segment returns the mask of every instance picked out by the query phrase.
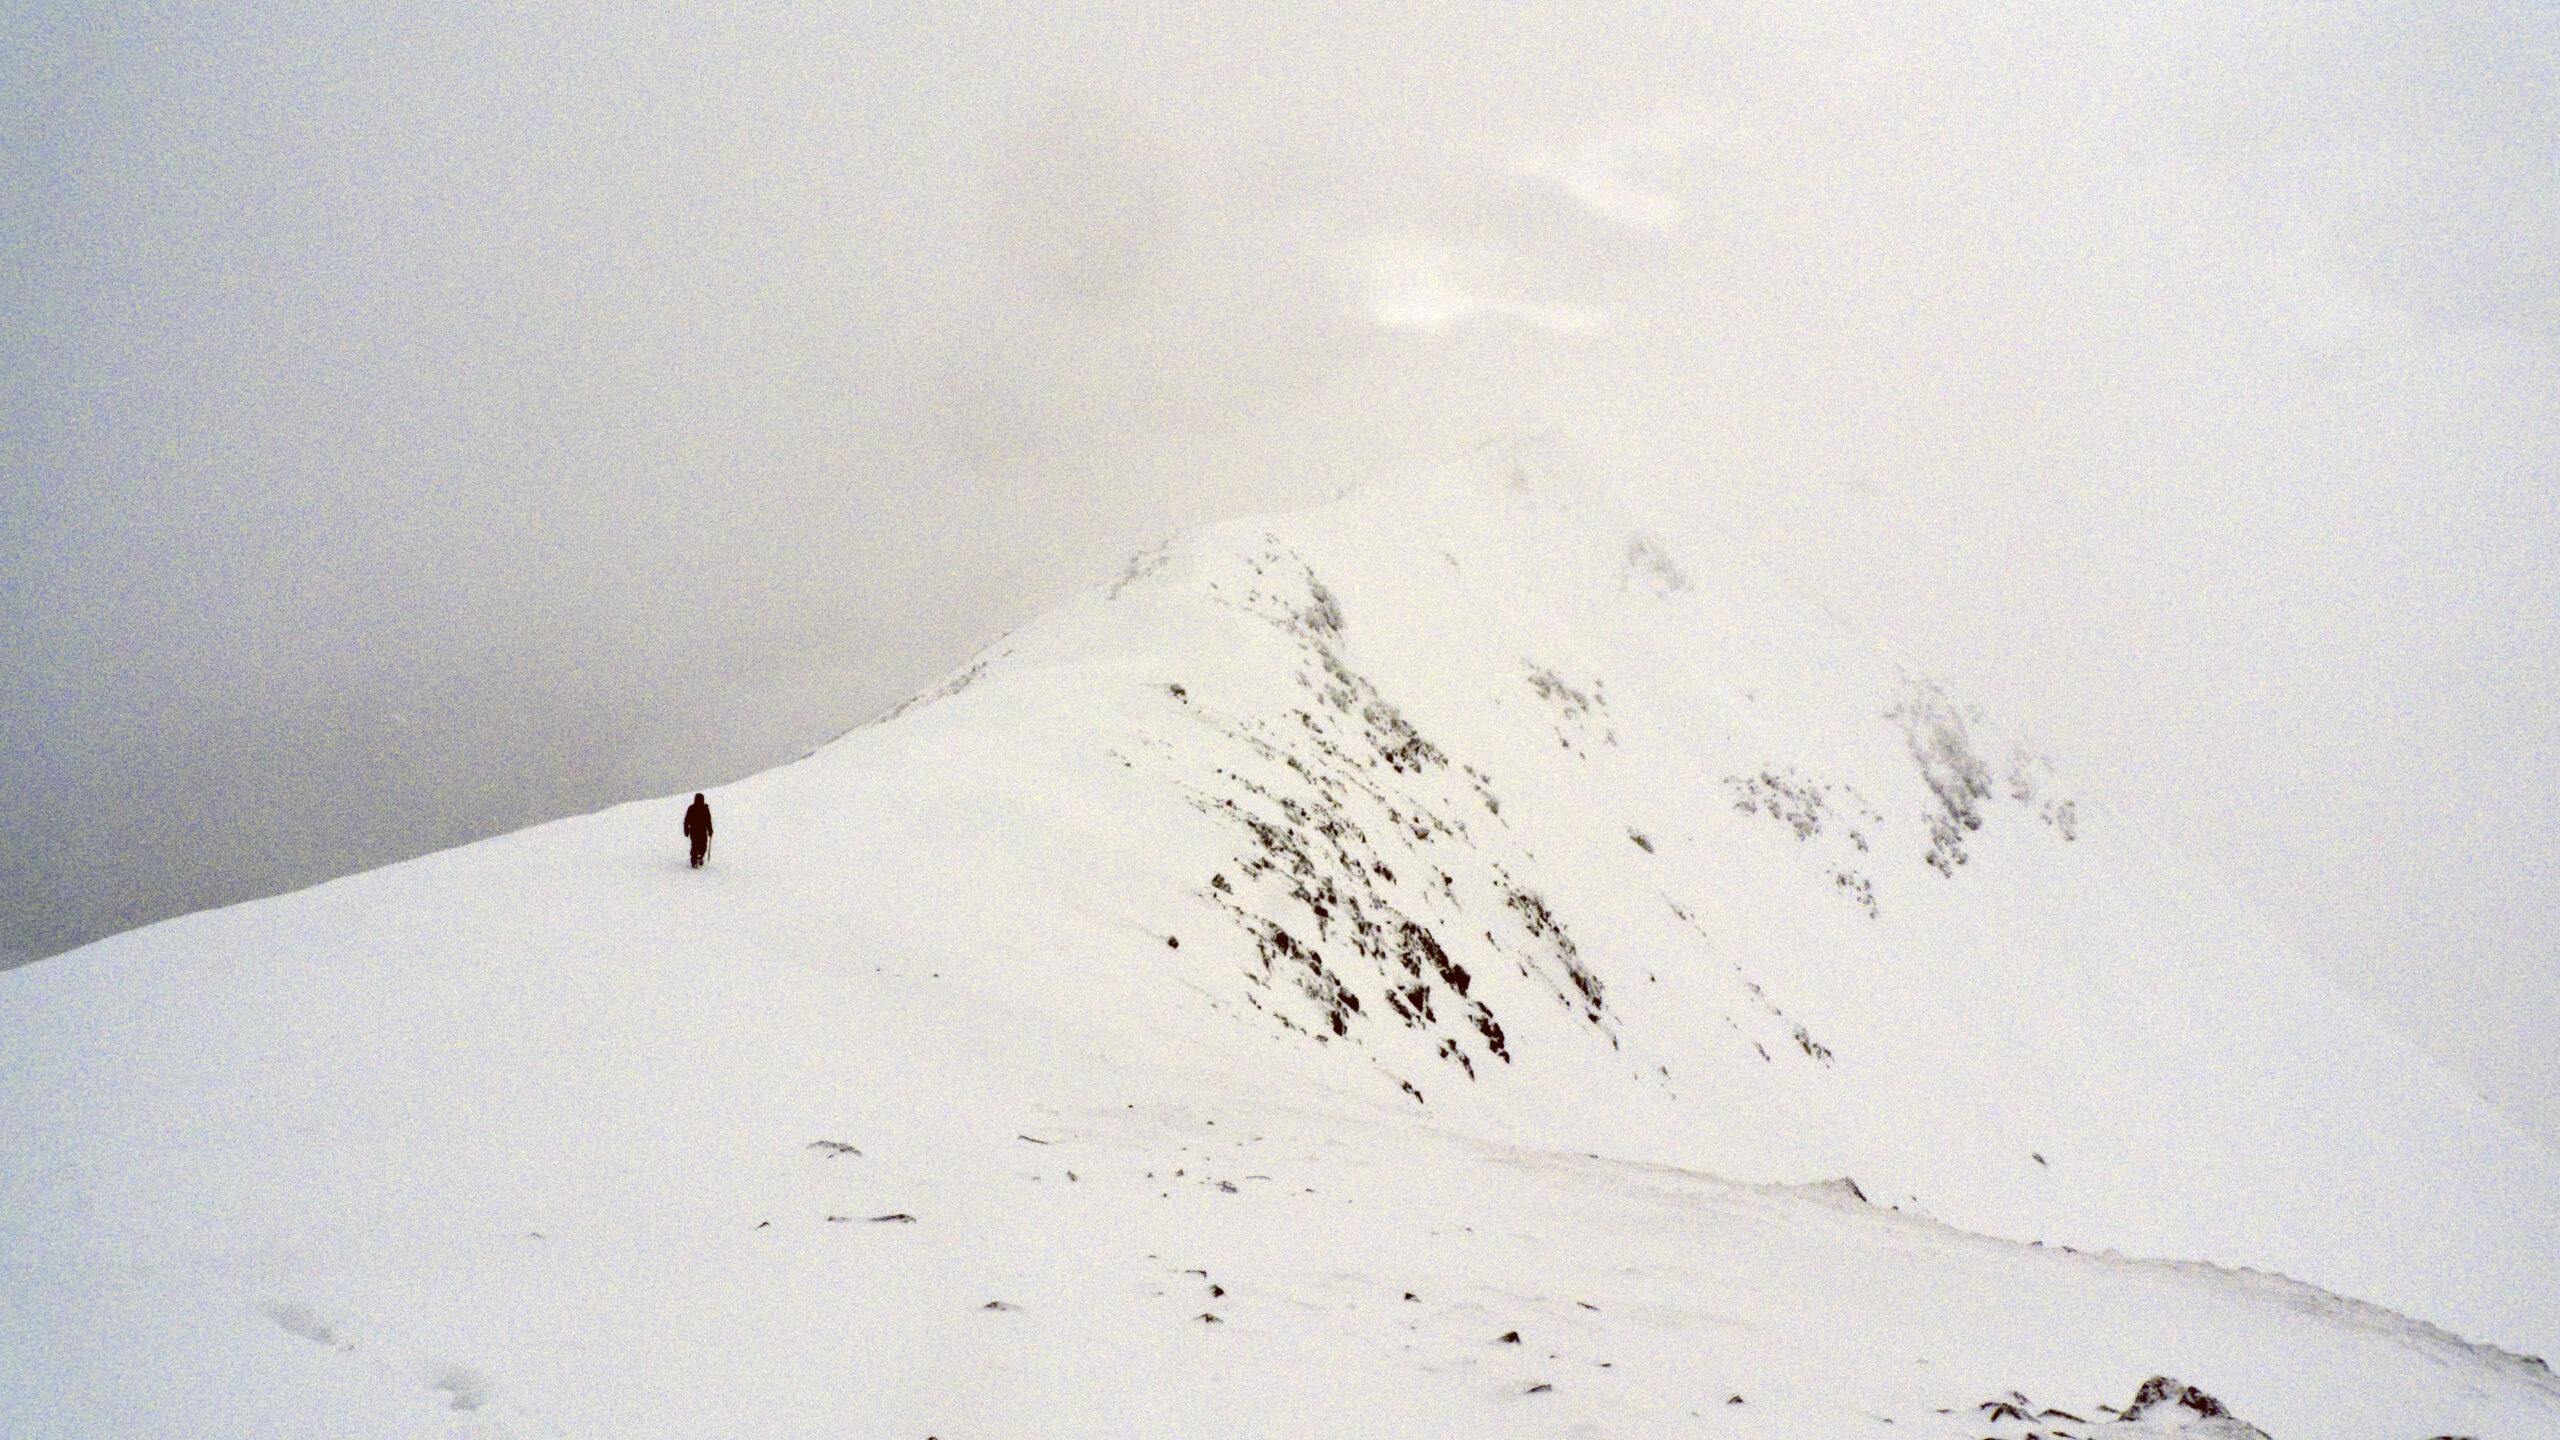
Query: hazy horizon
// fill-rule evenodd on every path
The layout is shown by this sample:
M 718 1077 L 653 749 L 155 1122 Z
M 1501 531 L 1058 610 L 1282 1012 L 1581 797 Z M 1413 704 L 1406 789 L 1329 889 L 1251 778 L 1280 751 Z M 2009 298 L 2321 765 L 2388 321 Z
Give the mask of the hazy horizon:
M 17 840 L 0 881 L 0 949 L 39 955 L 173 913 L 300 885 L 569 812 L 731 779 L 867 718 L 1169 531 L 1228 514 L 1290 507 L 1524 431 L 1571 436 L 1669 530 L 1710 525 L 1742 537 L 1850 622 L 2033 733 L 2130 816 L 2191 856 L 2546 1144 L 2560 1145 L 2560 578 L 2560 26 L 2537 7 L 2236 8 L 2142 17 L 1991 7 L 1220 7 L 1040 4 L 676 7 L 552 15 L 504 7 L 14 6 L 0 26 L 6 393 L 0 811 Z

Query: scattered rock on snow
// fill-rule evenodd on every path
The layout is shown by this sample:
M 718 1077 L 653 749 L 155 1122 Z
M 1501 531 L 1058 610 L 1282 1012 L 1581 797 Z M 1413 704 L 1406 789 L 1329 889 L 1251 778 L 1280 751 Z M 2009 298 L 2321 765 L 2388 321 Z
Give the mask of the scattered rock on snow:
M 2121 1411 L 2105 1404 L 2095 1408 L 2116 1417 L 2112 1423 L 2092 1424 L 2072 1412 L 2053 1407 L 2041 1407 L 2018 1390 L 1975 1406 L 1994 1433 L 1985 1440 L 2027 1440 L 2031 1435 L 2046 1440 L 2130 1440 L 2139 1436 L 2175 1437 L 2179 1440 L 2270 1440 L 2264 1431 L 2237 1418 L 2215 1397 L 2166 1376 L 2154 1376 L 2142 1384 L 2131 1403 Z
M 2147 1423 L 2167 1434 L 2213 1440 L 2269 1440 L 2265 1432 L 2231 1415 L 2219 1399 L 2169 1377 L 2155 1375 L 2143 1383 L 2133 1400 L 2119 1415 L 2119 1422 Z
M 1828 1181 L 1821 1182 L 1809 1188 L 1830 1191 L 1851 1197 L 1863 1204 L 1872 1204 L 1852 1177 L 1842 1176 Z

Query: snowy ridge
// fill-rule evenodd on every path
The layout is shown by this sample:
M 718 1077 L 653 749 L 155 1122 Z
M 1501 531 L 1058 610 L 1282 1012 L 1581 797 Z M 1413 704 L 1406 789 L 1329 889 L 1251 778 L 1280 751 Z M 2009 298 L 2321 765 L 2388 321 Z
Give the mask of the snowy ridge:
M 1000 643 L 932 693 L 806 759 L 718 792 L 712 866 L 686 872 L 672 805 L 633 805 L 130 935 L 2 977 L 0 1416 L 10 1434 L 1537 1434 L 2025 1434 L 1984 1409 L 2032 1393 L 2106 1434 L 2243 1422 L 2269 1435 L 2560 1434 L 2560 1387 L 2531 1355 L 2560 1347 L 2560 1165 L 2314 977 L 2245 914 L 2179 874 L 2033 746 L 1824 620 L 1737 551 L 1675 550 L 1560 451 L 1520 444 L 1429 479 L 1188 536 Z M 2229 1407 L 2105 1418 L 2160 1375 Z
M 2267 1267 L 2444 1317 L 2464 1331 L 2549 1348 L 2550 1277 L 2560 1274 L 2560 1167 L 2333 990 L 2254 922 L 2111 830 L 2036 751 L 1798 607 L 1744 555 L 1671 556 L 1602 495 L 1500 451 L 1434 484 L 1367 492 L 1318 515 L 1224 527 L 1145 560 L 1111 592 L 1014 638 L 947 718 L 974 731 L 990 711 L 1091 742 L 1058 770 L 1118 766 L 1108 805 L 1173 873 L 1069 884 L 1148 911 L 1147 930 L 1190 946 L 1159 957 L 1163 977 L 1364 1068 L 1456 1124 L 1748 1177 L 1853 1173 L 1876 1195 L 1989 1233 Z M 1130 637 L 1185 636 L 1128 659 L 1083 663 Z M 1131 977 L 1121 945 L 1100 937 L 1096 962 Z M 2516 1182 L 2494 1206 L 2475 1203 L 2499 1176 Z

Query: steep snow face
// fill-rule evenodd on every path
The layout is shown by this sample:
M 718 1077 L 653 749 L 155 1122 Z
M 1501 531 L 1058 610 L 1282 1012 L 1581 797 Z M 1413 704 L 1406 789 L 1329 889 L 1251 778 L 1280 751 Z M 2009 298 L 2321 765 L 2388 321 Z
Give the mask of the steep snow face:
M 1663 1433 L 1707 1413 L 1733 1433 L 1830 1434 L 1878 1419 L 1952 1438 L 2017 1390 L 2082 1416 L 2162 1372 L 2202 1386 L 2269 1434 L 2527 1433 L 2560 1415 L 2548 1371 L 2456 1338 L 2548 1355 L 2560 1341 L 2560 1165 L 2378 1027 L 2017 736 L 1847 635 L 1737 552 L 1671 548 L 1561 458 L 1514 446 L 1436 479 L 1190 536 L 994 647 L 939 691 L 795 764 L 718 792 L 711 864 L 687 870 L 676 800 L 581 817 L 257 904 L 173 921 L 0 977 L 0 1419 L 12 1433 L 906 1433 Z
M 953 694 L 749 789 L 840 794 L 852 875 L 906 876 L 865 909 L 900 908 L 917 932 L 946 928 L 977 983 L 1009 991 L 1026 962 L 1104 1011 L 1139 1002 L 1202 1012 L 1342 1088 L 1400 1100 L 1449 1124 L 1520 1141 L 1777 1181 L 1849 1174 L 1876 1201 L 2012 1238 L 2272 1268 L 2518 1347 L 2560 1343 L 2560 1165 L 2312 974 L 2250 915 L 2111 822 L 2050 757 L 1844 632 L 1739 552 L 1675 553 L 1562 462 L 1512 447 L 1430 483 L 1366 492 L 1309 515 L 1220 527 L 1141 558 L 1117 584 L 991 650 Z

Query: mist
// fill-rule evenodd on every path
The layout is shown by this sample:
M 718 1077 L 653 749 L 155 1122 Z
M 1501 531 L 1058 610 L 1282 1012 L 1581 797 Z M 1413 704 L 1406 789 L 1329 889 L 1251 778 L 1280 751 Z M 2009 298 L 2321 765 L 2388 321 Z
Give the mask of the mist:
M 2 946 L 20 958 L 613 802 L 702 788 L 793 757 L 933 681 L 1004 631 L 1185 525 L 1307 502 L 1522 432 L 1561 437 L 1676 536 L 1708 527 L 1744 537 L 1842 619 L 2038 735 L 2135 823 L 2248 897 L 2344 982 L 2547 1143 L 2560 1144 L 2560 579 L 2560 23 L 2537 7 L 2208 8 L 2124 15 L 1994 7 L 1028 4 L 655 6 L 551 14 L 508 6 L 17 6 L 0 32 L 5 432 L 0 432 Z

